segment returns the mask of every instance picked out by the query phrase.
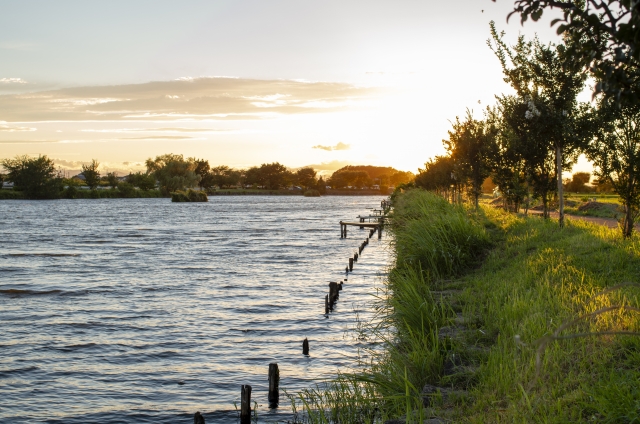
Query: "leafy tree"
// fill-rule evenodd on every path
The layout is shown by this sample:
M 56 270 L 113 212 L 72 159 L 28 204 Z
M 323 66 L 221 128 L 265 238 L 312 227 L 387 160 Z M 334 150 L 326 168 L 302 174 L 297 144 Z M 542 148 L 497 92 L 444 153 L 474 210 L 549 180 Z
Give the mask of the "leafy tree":
M 119 180 L 116 173 L 114 172 L 109 172 L 108 174 L 107 172 L 106 178 L 109 185 L 110 186 L 114 189 L 118 187 L 117 186 L 119 182 Z
M 88 187 L 93 190 L 99 185 L 101 179 L 100 174 L 98 170 L 99 164 L 94 158 L 88 165 L 82 165 L 82 174 L 85 178 L 85 182 Z
M 449 138 L 443 141 L 445 148 L 454 162 L 454 175 L 459 183 L 469 183 L 469 193 L 473 199 L 476 210 L 478 206 L 478 199 L 482 192 L 482 185 L 484 181 L 490 174 L 490 161 L 491 151 L 495 145 L 494 140 L 496 131 L 493 126 L 483 121 L 475 120 L 468 109 L 465 120 L 461 122 L 458 116 L 452 124 L 452 129 L 448 131 Z
M 640 96 L 640 7 L 636 1 L 623 0 L 515 0 L 514 11 L 508 15 L 520 14 L 522 23 L 531 17 L 535 22 L 541 17 L 545 9 L 559 9 L 563 11 L 563 17 L 552 21 L 551 25 L 560 24 L 556 31 L 571 42 L 571 54 L 580 66 L 590 70 L 597 82 L 595 87 L 596 93 L 603 92 L 607 97 L 616 101 L 630 104 L 639 103 Z
M 208 160 L 202 159 L 194 159 L 194 163 L 196 164 L 195 173 L 200 176 L 200 180 L 198 184 L 201 190 L 213 187 L 215 184 L 215 179 L 210 167 Z
M 277 162 L 267 164 L 262 164 L 258 170 L 258 184 L 268 189 L 278 189 L 289 184 L 291 180 L 292 175 L 285 166 Z
M 316 172 L 313 168 L 309 167 L 305 167 L 297 170 L 294 176 L 296 183 L 306 189 L 314 188 L 317 182 L 316 177 Z
M 594 139 L 588 150 L 587 156 L 595 165 L 594 174 L 602 180 L 607 181 L 615 191 L 622 198 L 625 210 L 625 214 L 622 224 L 623 237 L 630 237 L 633 231 L 634 223 L 640 204 L 640 105 L 624 105 L 620 108 L 605 100 L 601 100 L 597 111 L 594 120 L 596 130 Z
M 567 191 L 572 192 L 578 193 L 585 192 L 589 191 L 589 188 L 585 185 L 589 183 L 591 176 L 591 174 L 587 172 L 577 172 L 572 175 L 572 179 L 566 184 Z
M 434 159 L 430 159 L 425 165 L 425 169 L 419 169 L 419 173 L 415 178 L 415 186 L 439 193 L 444 197 L 448 197 L 455 183 L 454 174 L 454 162 L 452 158 L 448 156 L 436 156 Z
M 156 182 L 155 177 L 151 174 L 144 173 L 140 172 L 136 172 L 135 174 L 129 174 L 126 179 L 129 184 L 133 187 L 137 187 L 143 190 L 150 190 L 155 188 Z M 121 185 L 122 184 L 118 184 L 118 189 L 121 189 Z M 128 186 L 122 186 L 126 188 L 128 190 Z
M 23 156 L 17 156 L 13 159 L 3 159 L 0 163 L 7 171 L 7 178 L 14 183 L 14 189 L 23 191 L 26 197 L 30 199 L 51 199 L 59 197 L 62 189 L 62 180 L 59 174 L 55 169 L 53 161 L 46 156 L 40 156 L 37 158 L 30 158 L 25 155 Z
M 528 107 L 525 116 L 536 128 L 532 133 L 537 133 L 536 142 L 546 142 L 549 154 L 555 155 L 556 169 L 556 181 L 559 203 L 559 225 L 564 226 L 564 213 L 562 177 L 563 168 L 574 163 L 586 138 L 586 127 L 582 127 L 582 117 L 586 109 L 586 105 L 579 105 L 576 99 L 584 84 L 586 75 L 579 63 L 575 61 L 571 54 L 571 49 L 564 45 L 543 45 L 537 38 L 527 43 L 521 35 L 516 45 L 510 48 L 502 40 L 504 33 L 498 34 L 492 21 L 490 25 L 492 38 L 487 42 L 500 61 L 505 75 L 505 80 L 516 90 L 518 97 L 526 102 Z
M 242 172 L 238 170 L 229 167 L 225 165 L 221 165 L 211 169 L 210 173 L 212 177 L 212 185 L 216 185 L 219 187 L 228 187 L 237 185 L 240 183 L 242 176 Z
M 193 159 L 184 159 L 183 155 L 167 154 L 158 156 L 154 159 L 149 158 L 146 162 L 147 169 L 147 173 L 153 175 L 160 184 L 161 191 L 166 195 L 176 191 L 194 187 L 200 180 L 200 176 L 195 173 L 196 165 Z
M 321 177 L 323 176 L 319 177 L 317 181 L 316 188 L 320 194 L 326 194 L 326 188 L 327 184 L 323 177 Z

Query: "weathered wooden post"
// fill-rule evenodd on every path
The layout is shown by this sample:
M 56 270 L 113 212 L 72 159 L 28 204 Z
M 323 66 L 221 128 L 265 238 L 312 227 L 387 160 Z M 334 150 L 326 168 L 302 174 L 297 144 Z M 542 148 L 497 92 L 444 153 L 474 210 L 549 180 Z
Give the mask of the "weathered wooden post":
M 251 424 L 251 391 L 252 389 L 250 385 L 242 385 L 241 390 L 241 401 L 240 424 Z
M 362 216 L 360 219 L 361 224 L 362 223 L 364 223 L 364 219 Z M 358 227 L 361 229 L 364 229 L 364 227 L 362 226 Z
M 345 223 L 344 228 L 344 238 L 347 238 L 347 226 Z
M 303 355 L 309 355 L 309 343 L 307 338 L 305 338 L 302 344 L 303 351 Z
M 381 223 L 378 227 L 378 239 L 381 239 L 382 237 L 382 225 Z
M 329 314 L 329 295 L 325 295 L 325 313 L 326 315 Z
M 344 238 L 343 223 L 344 222 L 340 221 L 340 233 L 341 239 Z
M 349 267 L 347 266 L 345 269 L 345 272 L 348 276 L 349 271 Z
M 349 265 L 348 267 L 350 272 L 354 271 L 353 270 L 353 258 L 349 258 Z
M 269 371 L 268 378 L 269 384 L 268 399 L 270 408 L 277 408 L 279 403 L 279 379 L 280 381 L 279 373 L 279 369 L 277 363 L 269 363 Z
M 194 424 L 205 424 L 205 422 L 204 417 L 199 413 L 201 412 L 197 411 L 194 416 Z
M 343 282 L 339 282 L 338 285 L 338 291 L 342 291 L 343 287 Z

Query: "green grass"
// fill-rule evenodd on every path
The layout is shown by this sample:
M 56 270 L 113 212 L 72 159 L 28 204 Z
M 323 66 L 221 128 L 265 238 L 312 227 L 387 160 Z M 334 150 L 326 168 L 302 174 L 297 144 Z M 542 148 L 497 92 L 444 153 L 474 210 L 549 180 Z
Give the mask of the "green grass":
M 536 367 L 537 341 L 556 330 L 564 322 L 611 305 L 628 305 L 639 307 L 637 286 L 628 286 L 594 298 L 597 293 L 623 282 L 637 282 L 640 268 L 640 239 L 622 240 L 617 231 L 578 221 L 571 221 L 564 230 L 559 230 L 556 222 L 533 218 L 525 219 L 487 210 L 488 219 L 500 230 L 495 234 L 503 239 L 498 248 L 492 251 L 481 268 L 463 278 L 466 288 L 459 300 L 463 305 L 464 319 L 471 323 L 467 344 L 486 349 L 487 353 L 477 371 L 477 383 L 472 390 L 473 404 L 458 411 L 454 416 L 469 422 L 587 422 L 593 419 L 599 422 L 631 422 L 640 420 L 640 403 L 620 403 L 621 396 L 611 396 L 610 389 L 614 387 L 629 396 L 638 392 L 640 337 L 614 335 L 592 336 L 552 341 L 544 350 L 540 369 Z M 609 331 L 640 331 L 639 313 L 631 311 L 615 310 L 578 322 L 560 335 Z
M 0 189 L 0 200 L 12 200 L 23 199 L 25 198 L 23 193 L 19 191 L 17 191 L 6 189 Z
M 404 422 L 419 422 L 428 417 L 439 417 L 449 422 L 490 423 L 560 423 L 575 422 L 640 423 L 640 310 L 638 276 L 640 269 L 640 237 L 623 240 L 618 231 L 579 221 L 571 221 L 560 231 L 555 220 L 517 216 L 485 206 L 478 215 L 424 192 L 410 191 L 395 199 L 393 234 L 396 264 L 389 274 L 388 290 L 378 296 L 378 320 L 361 328 L 360 340 L 379 344 L 364 353 L 361 372 L 341 376 L 332 383 L 301 394 L 299 400 L 307 413 L 304 419 L 314 423 L 381 423 L 390 418 L 399 418 Z M 441 388 L 429 397 L 421 392 L 425 384 Z M 633 283 L 608 291 L 604 291 L 625 282 Z

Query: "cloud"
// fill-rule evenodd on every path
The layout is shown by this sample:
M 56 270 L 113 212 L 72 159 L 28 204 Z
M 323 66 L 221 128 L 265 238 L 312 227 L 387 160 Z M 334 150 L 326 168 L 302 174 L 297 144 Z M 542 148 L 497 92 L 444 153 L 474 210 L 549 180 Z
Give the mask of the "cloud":
M 30 132 L 38 130 L 36 128 L 28 127 L 12 126 L 1 124 L 0 125 L 0 132 Z
M 327 151 L 350 150 L 350 146 L 351 145 L 340 142 L 339 142 L 334 146 L 328 146 L 318 145 L 311 147 L 314 149 L 319 149 Z
M 336 160 L 329 162 L 324 162 L 320 164 L 314 164 L 305 166 L 310 167 L 317 171 L 335 171 L 339 169 L 348 165 L 352 165 L 353 163 L 349 161 L 341 161 Z
M 26 81 L 21 78 L 0 78 L 0 83 L 5 84 L 27 84 L 27 81 Z
M 203 133 L 224 132 L 230 130 L 225 130 L 206 128 L 121 128 L 119 129 L 84 129 L 80 130 L 81 132 L 104 133 L 161 133 L 165 132 L 170 133 Z
M 153 136 L 135 137 L 119 138 L 119 140 L 178 140 L 191 139 L 195 139 L 195 137 L 185 136 L 176 136 L 166 135 L 164 136 Z
M 266 119 L 281 115 L 324 113 L 357 107 L 378 93 L 378 88 L 360 87 L 348 83 L 306 82 L 287 80 L 257 80 L 225 77 L 185 78 L 177 80 L 124 85 L 78 87 L 24 94 L 8 94 L 0 96 L 0 117 L 9 122 L 68 121 L 124 121 L 132 119 L 149 121 L 221 119 Z

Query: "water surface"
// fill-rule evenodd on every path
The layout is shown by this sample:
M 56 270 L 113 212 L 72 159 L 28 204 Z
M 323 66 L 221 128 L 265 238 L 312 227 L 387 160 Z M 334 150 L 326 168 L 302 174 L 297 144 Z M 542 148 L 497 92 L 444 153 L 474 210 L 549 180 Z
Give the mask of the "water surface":
M 235 423 L 237 416 L 233 403 L 239 401 L 240 384 L 252 384 L 262 423 L 286 418 L 286 408 L 269 412 L 266 401 L 268 363 L 279 363 L 282 386 L 292 391 L 303 389 L 354 365 L 359 343 L 344 331 L 353 326 L 357 315 L 368 320 L 371 313 L 369 305 L 388 263 L 388 247 L 374 236 L 345 285 L 335 312 L 327 319 L 323 314 L 328 282 L 342 280 L 347 262 L 369 231 L 350 229 L 348 239 L 340 239 L 339 220 L 350 220 L 381 204 L 382 197 L 218 197 L 211 197 L 209 203 L 173 204 L 167 199 L 115 199 L 0 202 L 0 346 L 0 423 L 58 422 L 63 423 L 192 423 L 195 410 L 204 414 L 207 423 Z M 301 341 L 307 336 L 312 351 L 309 357 L 301 355 Z

